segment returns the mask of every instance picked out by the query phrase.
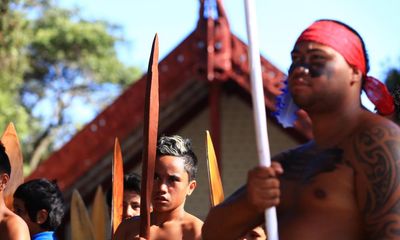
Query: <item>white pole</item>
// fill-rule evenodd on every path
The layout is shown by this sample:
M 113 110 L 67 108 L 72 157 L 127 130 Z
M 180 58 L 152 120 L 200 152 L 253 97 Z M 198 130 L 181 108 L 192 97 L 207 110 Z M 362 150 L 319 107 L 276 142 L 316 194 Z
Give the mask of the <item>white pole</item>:
M 247 31 L 249 51 L 248 53 L 249 59 L 251 81 L 252 97 L 255 126 L 257 144 L 257 148 L 260 166 L 271 166 L 271 160 L 268 137 L 267 134 L 267 126 L 263 85 L 260 54 L 258 41 L 258 37 L 256 25 L 256 15 L 254 1 L 252 0 L 245 0 L 245 7 Z M 266 224 L 266 228 L 269 240 L 278 240 L 277 220 L 275 207 L 267 209 L 265 213 Z

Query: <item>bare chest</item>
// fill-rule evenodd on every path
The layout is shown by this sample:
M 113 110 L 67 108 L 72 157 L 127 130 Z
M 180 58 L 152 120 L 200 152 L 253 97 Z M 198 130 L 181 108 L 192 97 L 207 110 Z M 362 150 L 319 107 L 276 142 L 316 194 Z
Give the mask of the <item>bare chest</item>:
M 362 235 L 362 223 L 361 216 L 355 195 L 354 176 L 354 172 L 349 166 L 343 165 L 338 165 L 336 169 L 330 172 L 326 172 L 320 173 L 311 180 L 307 182 L 285 180 L 281 181 L 282 187 L 281 203 L 278 207 L 278 217 L 280 229 L 281 239 L 328 239 L 363 239 Z
M 354 173 L 352 168 L 343 164 L 339 164 L 333 171 L 319 173 L 311 179 L 305 178 L 297 180 L 289 179 L 282 179 L 282 202 L 281 206 L 283 211 L 321 212 L 343 210 L 347 209 L 352 211 L 356 208 L 354 180 Z
M 173 223 L 175 224 L 166 224 L 162 226 L 151 225 L 150 234 L 152 240 L 188 240 L 195 239 L 195 236 L 194 231 L 189 228 L 183 224 L 179 224 Z M 139 236 L 136 234 L 132 234 L 134 235 L 130 235 L 131 239 L 132 239 Z
M 280 207 L 280 211 L 284 212 L 288 211 L 293 212 L 318 212 L 352 210 L 357 209 L 355 201 L 354 170 L 344 159 L 346 158 L 344 151 L 337 149 L 332 149 L 321 151 L 310 149 L 299 154 L 290 155 L 282 163 L 285 172 L 281 179 L 281 193 L 282 195 Z

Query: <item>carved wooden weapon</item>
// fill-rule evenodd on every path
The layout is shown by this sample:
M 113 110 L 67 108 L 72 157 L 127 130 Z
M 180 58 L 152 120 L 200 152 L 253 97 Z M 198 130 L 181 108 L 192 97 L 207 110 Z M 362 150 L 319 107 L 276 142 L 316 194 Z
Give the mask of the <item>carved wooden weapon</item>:
M 159 95 L 158 72 L 158 35 L 156 34 L 153 41 L 148 67 L 144 115 L 143 148 L 142 171 L 141 196 L 140 233 L 140 237 L 147 239 L 150 239 L 150 208 L 152 193 L 157 143 L 159 111 Z

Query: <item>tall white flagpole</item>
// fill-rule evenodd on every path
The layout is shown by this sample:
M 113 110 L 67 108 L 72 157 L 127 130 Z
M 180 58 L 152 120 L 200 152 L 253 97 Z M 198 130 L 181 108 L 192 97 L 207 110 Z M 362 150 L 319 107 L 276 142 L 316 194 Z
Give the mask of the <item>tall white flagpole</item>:
M 271 160 L 268 137 L 267 134 L 267 125 L 264 96 L 260 54 L 258 40 L 258 36 L 256 24 L 256 14 L 254 2 L 253 0 L 245 0 L 245 7 L 247 31 L 249 51 L 248 53 L 250 69 L 252 96 L 254 118 L 259 162 L 261 166 L 271 166 Z M 267 209 L 265 213 L 266 227 L 269 240 L 278 240 L 278 230 L 276 212 L 275 206 L 274 208 Z

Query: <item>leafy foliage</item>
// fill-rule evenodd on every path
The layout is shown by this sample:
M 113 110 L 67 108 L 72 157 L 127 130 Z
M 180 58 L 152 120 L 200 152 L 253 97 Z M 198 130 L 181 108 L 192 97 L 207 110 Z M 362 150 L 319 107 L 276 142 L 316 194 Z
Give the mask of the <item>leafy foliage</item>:
M 385 82 L 385 83 L 390 91 L 394 91 L 395 87 L 400 85 L 400 71 L 399 69 L 391 68 L 388 72 Z
M 50 0 L 1 0 L 0 13 L 0 86 L 1 90 L 0 99 L 0 125 L 5 127 L 9 121 L 14 121 L 23 143 L 25 154 L 25 160 L 29 159 L 29 164 L 32 169 L 53 149 L 69 139 L 76 130 L 108 104 L 126 86 L 138 78 L 140 73 L 138 69 L 126 66 L 118 60 L 115 48 L 116 43 L 123 40 L 118 33 L 119 28 L 104 21 L 89 21 L 82 18 L 77 10 L 64 9 L 57 6 Z
M 395 106 L 396 109 L 394 114 L 393 119 L 396 123 L 400 125 L 400 70 L 395 68 L 391 68 L 388 72 L 385 82 L 389 90 L 394 98 Z

